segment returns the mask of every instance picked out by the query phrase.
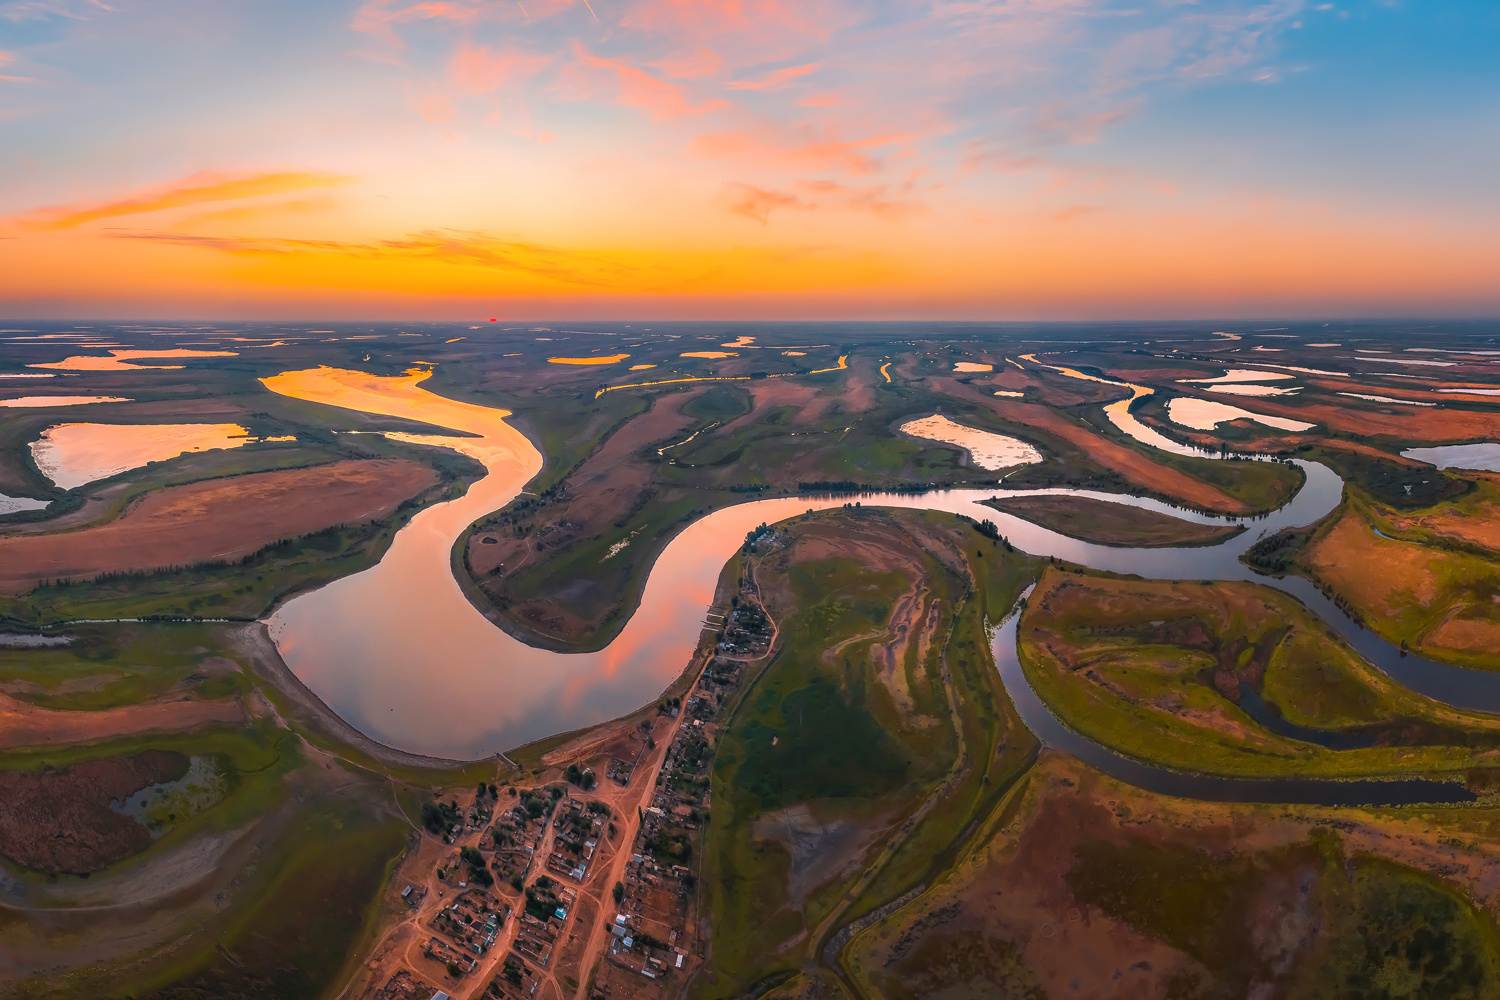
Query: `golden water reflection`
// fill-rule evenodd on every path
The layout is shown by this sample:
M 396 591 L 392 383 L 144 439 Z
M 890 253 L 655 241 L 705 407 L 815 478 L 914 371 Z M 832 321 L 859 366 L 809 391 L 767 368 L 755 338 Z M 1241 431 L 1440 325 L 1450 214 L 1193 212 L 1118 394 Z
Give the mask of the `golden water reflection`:
M 129 424 L 67 423 L 48 428 L 31 446 L 33 459 L 39 471 L 60 487 L 71 489 L 158 461 L 164 461 L 186 453 L 241 446 L 251 441 L 245 428 L 236 424 Z

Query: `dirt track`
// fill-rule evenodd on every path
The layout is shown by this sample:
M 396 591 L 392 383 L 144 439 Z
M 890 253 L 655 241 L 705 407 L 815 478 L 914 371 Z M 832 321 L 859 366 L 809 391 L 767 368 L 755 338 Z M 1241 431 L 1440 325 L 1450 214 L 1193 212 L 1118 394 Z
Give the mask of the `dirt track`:
M 145 496 L 118 519 L 106 525 L 76 531 L 0 538 L 0 592 L 22 592 L 41 581 L 60 578 L 89 579 L 107 572 L 144 570 L 240 558 L 276 541 L 336 526 L 386 517 L 402 502 L 437 483 L 436 476 L 427 466 L 404 460 L 343 461 L 313 468 L 258 473 L 167 488 Z

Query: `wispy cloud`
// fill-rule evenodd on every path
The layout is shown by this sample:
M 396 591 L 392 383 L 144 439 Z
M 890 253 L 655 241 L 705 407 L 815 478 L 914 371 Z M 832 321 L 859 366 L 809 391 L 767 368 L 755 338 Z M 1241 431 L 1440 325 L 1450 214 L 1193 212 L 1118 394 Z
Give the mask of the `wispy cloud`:
M 598 254 L 535 243 L 506 240 L 484 231 L 426 230 L 397 239 L 366 241 L 317 240 L 289 238 L 225 237 L 165 231 L 111 229 L 106 234 L 114 238 L 184 246 L 243 256 L 276 257 L 308 255 L 368 261 L 420 261 L 529 274 L 580 286 L 596 285 L 605 277 L 615 280 L 627 276 L 629 266 Z
M 914 214 L 927 211 L 927 206 L 912 194 L 912 184 L 901 185 L 899 190 L 893 190 L 886 184 L 851 185 L 829 180 L 812 178 L 794 181 L 795 192 L 770 189 L 739 182 L 726 183 L 720 193 L 718 203 L 728 212 L 767 225 L 773 212 L 783 209 L 814 211 L 821 209 L 835 209 L 856 212 L 867 212 L 887 221 L 895 222 Z
M 765 169 L 803 172 L 826 171 L 862 176 L 878 173 L 884 164 L 871 152 L 911 140 L 912 134 L 880 134 L 852 140 L 844 139 L 831 129 L 822 134 L 784 135 L 768 130 L 757 131 L 743 130 L 697 135 L 690 146 L 698 156 L 710 159 L 728 159 Z
M 812 73 L 818 69 L 818 63 L 809 63 L 803 65 L 779 69 L 758 80 L 731 81 L 727 85 L 730 90 L 762 90 L 778 88 L 792 80 Z
M 333 187 L 354 183 L 355 177 L 325 173 L 288 172 L 233 176 L 204 172 L 167 186 L 100 203 L 51 206 L 5 220 L 12 225 L 29 231 L 55 231 L 71 229 L 100 220 L 137 215 L 207 203 L 248 199 L 312 189 Z
M 520 83 L 533 77 L 554 61 L 550 55 L 532 54 L 515 50 L 493 51 L 487 46 L 476 46 L 465 41 L 454 54 L 449 66 L 450 74 L 459 88 L 465 93 L 472 96 L 491 94 L 507 86 Z
M 617 81 L 617 99 L 619 103 L 646 112 L 655 122 L 713 110 L 727 104 L 721 100 L 711 100 L 698 104 L 691 103 L 683 86 L 659 79 L 623 61 L 593 56 L 580 46 L 576 46 L 575 51 L 580 64 L 586 67 L 611 72 Z
M 811 209 L 816 207 L 803 202 L 796 194 L 768 190 L 747 184 L 732 182 L 726 184 L 719 197 L 720 204 L 729 212 L 767 225 L 772 211 L 783 208 Z
M 0 17 L 16 23 L 57 18 L 69 20 L 84 20 L 99 13 L 115 12 L 117 8 L 108 5 L 100 0 L 6 0 L 0 3 Z

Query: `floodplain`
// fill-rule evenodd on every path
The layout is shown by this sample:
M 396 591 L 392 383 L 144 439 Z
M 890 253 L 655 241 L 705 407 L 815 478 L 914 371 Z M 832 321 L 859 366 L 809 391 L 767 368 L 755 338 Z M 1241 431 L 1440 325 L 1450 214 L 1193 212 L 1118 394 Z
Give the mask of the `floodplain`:
M 1025 996 L 1490 997 L 1499 987 L 1500 717 L 1463 694 L 1421 695 L 1381 664 L 1493 672 L 1500 493 L 1482 447 L 1500 442 L 1493 331 L 1461 325 L 1430 335 L 1387 323 L 1278 331 L 1237 330 L 1234 340 L 1188 323 L 1139 328 L 681 324 L 567 329 L 341 324 L 311 340 L 293 324 L 253 324 L 220 334 L 109 331 L 121 349 L 0 338 L 0 374 L 49 375 L 1 393 L 0 461 L 0 529 L 0 993 L 22 997 L 563 998 Z M 1147 790 L 1109 760 L 1261 791 L 1240 802 Z M 48 449 L 78 424 L 115 428 L 70 475 Z M 1392 356 L 1422 336 L 1447 360 L 1418 383 Z M 234 427 L 233 447 L 195 450 L 181 427 Z M 1073 757 L 1031 711 L 1111 757 Z M 333 665 L 367 676 L 363 699 L 327 682 Z M 1001 676 L 994 644 L 1013 633 L 1020 677 Z M 1372 791 L 1406 781 L 1398 805 Z

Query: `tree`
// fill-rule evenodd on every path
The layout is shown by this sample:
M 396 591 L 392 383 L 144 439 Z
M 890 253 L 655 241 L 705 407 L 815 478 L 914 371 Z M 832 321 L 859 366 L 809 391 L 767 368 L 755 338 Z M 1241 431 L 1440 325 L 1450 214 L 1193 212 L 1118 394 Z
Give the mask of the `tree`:
M 622 882 L 617 881 L 613 889 L 613 897 L 616 903 L 617 904 L 621 903 L 624 897 L 625 889 Z

